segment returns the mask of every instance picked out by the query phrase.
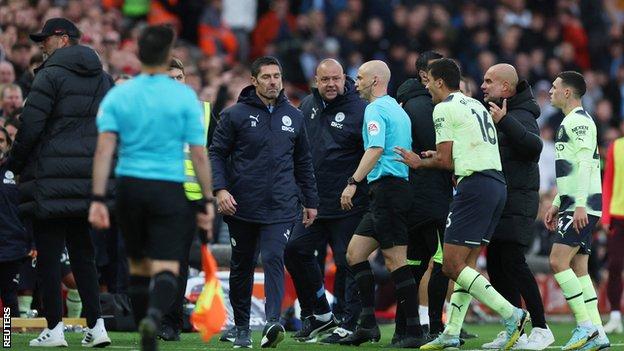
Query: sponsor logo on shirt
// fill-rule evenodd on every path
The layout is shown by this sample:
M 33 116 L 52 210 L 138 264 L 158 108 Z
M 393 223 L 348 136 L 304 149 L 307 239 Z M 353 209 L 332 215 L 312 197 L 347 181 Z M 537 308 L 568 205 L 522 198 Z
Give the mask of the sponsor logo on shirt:
M 14 173 L 11 171 L 6 171 L 4 175 L 3 183 L 6 184 L 10 184 L 15 185 L 16 183 Z
M 338 129 L 343 129 L 343 124 L 339 122 L 343 122 L 345 118 L 345 114 L 342 112 L 338 112 L 335 116 L 334 121 L 331 122 L 330 125 Z
M 256 127 L 259 122 L 259 114 L 255 116 L 251 115 L 249 115 L 249 117 L 251 120 L 251 127 Z
M 378 122 L 376 121 L 372 121 L 367 124 L 367 126 L 368 134 L 372 136 L 378 135 L 380 131 L 380 127 Z
M 283 126 L 281 127 L 282 131 L 286 131 L 289 132 L 294 133 L 295 131 L 293 127 L 291 127 L 292 123 L 292 121 L 290 117 L 288 116 L 283 116 L 282 118 L 282 122 Z

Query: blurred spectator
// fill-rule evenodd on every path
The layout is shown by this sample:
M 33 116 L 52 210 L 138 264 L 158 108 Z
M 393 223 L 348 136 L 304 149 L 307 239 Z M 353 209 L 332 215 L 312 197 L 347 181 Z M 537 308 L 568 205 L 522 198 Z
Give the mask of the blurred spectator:
M 226 62 L 230 64 L 236 61 L 236 57 L 238 46 L 237 38 L 231 30 L 226 26 L 221 17 L 222 7 L 222 0 L 213 0 L 210 5 L 204 9 L 199 25 L 199 45 L 203 53 L 209 57 L 217 55 L 226 57 Z
M 0 85 L 12 83 L 15 81 L 15 71 L 12 63 L 11 63 L 7 61 L 1 61 L 0 64 Z
M 21 89 L 19 85 L 10 83 L 3 86 L 0 91 L 0 127 L 8 119 L 15 110 L 22 106 L 23 102 L 23 98 Z
M 271 10 L 260 17 L 257 25 L 252 35 L 252 44 L 251 59 L 265 55 L 275 54 L 275 45 L 280 42 L 292 39 L 295 33 L 297 26 L 295 16 L 289 12 L 289 0 L 273 0 L 271 3 Z
M 244 61 L 249 57 L 250 51 L 250 44 L 249 35 L 253 30 L 256 24 L 257 1 L 253 0 L 223 0 L 223 5 L 222 18 L 226 25 L 230 27 L 235 36 L 238 43 L 238 61 Z

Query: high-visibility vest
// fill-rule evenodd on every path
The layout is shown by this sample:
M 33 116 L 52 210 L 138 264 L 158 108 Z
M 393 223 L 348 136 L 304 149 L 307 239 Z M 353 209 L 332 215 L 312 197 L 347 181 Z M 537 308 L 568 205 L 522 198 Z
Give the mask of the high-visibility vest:
M 610 205 L 610 211 L 612 215 L 619 216 L 624 216 L 624 138 L 620 138 L 614 141 L 613 158 L 613 168 L 614 172 L 613 177 L 613 190 Z
M 184 163 L 186 180 L 184 183 L 184 187 L 186 195 L 188 200 L 193 201 L 199 200 L 203 198 L 203 195 L 194 170 L 191 158 L 190 149 L 187 143 L 185 147 L 185 158 Z M 204 140 L 208 141 L 207 140 L 207 136 L 209 128 L 211 113 L 211 107 L 209 102 L 203 102 L 204 120 Z

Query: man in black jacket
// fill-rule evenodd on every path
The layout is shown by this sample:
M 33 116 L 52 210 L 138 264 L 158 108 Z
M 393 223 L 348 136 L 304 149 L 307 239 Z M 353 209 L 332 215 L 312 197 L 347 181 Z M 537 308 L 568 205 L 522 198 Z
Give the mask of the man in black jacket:
M 442 256 L 441 247 L 444 241 L 443 237 L 449 206 L 452 196 L 452 175 L 449 171 L 436 169 L 410 169 L 410 176 L 409 180 L 414 190 L 415 202 L 412 211 L 407 252 L 408 264 L 411 268 L 417 285 L 428 268 L 430 259 L 434 256 L 434 263 L 428 288 L 430 334 L 436 334 L 442 332 L 444 328 L 442 321 L 442 311 L 448 285 L 448 279 L 442 272 Z M 412 148 L 414 152 L 419 153 L 436 148 L 436 138 L 432 116 L 433 112 L 433 105 L 432 98 L 425 86 L 427 82 L 427 67 L 431 61 L 442 58 L 440 54 L 432 51 L 428 51 L 421 54 L 416 63 L 418 78 L 408 80 L 399 87 L 397 99 L 412 121 Z M 396 319 L 397 331 L 394 338 L 400 338 L 405 324 L 403 310 L 397 309 Z M 421 316 L 421 323 L 427 325 L 423 321 L 425 316 Z
M 340 198 L 344 185 L 344 181 L 355 171 L 364 152 L 362 136 L 363 115 L 367 104 L 357 93 L 354 81 L 346 76 L 340 63 L 333 59 L 325 59 L 318 64 L 315 78 L 317 87 L 302 102 L 300 107 L 311 143 L 311 152 L 320 200 L 318 217 L 314 224 L 306 230 L 301 224 L 296 227 L 286 249 L 286 265 L 293 279 L 301 307 L 302 330 L 295 334 L 295 338 L 305 340 L 336 326 L 326 299 L 323 283 L 323 274 L 319 269 L 315 251 L 322 252 L 329 242 L 337 268 L 334 295 L 341 305 L 345 307 L 341 328 L 336 329 L 332 334 L 323 340 L 324 343 L 336 343 L 355 330 L 360 309 L 355 281 L 349 270 L 346 260 L 346 252 L 348 244 L 368 204 L 365 187 L 353 197 L 354 208 L 348 211 L 341 209 Z
M 534 98 L 530 87 L 526 81 L 519 81 L 515 68 L 508 64 L 497 64 L 487 69 L 481 88 L 497 128 L 499 145 L 503 171 L 506 178 L 508 195 L 504 209 L 487 251 L 487 268 L 491 283 L 505 298 L 517 307 L 521 307 L 521 296 L 524 300 L 531 315 L 533 329 L 527 341 L 521 338 L 518 345 L 520 349 L 542 350 L 554 342 L 553 334 L 546 325 L 541 297 L 536 281 L 526 262 L 524 253 L 533 240 L 533 225 L 537 214 L 539 199 L 539 176 L 538 163 L 542 145 L 536 120 L 540 114 L 540 109 Z M 482 346 L 485 348 L 496 348 L 500 347 L 498 338 L 492 342 Z
M 213 165 L 214 189 L 217 195 L 218 211 L 223 214 L 230 231 L 232 251 L 230 267 L 230 300 L 233 308 L 236 327 L 235 348 L 249 348 L 252 344 L 249 322 L 253 277 L 258 245 L 262 259 L 265 277 L 266 315 L 267 320 L 261 343 L 261 347 L 274 347 L 283 340 L 285 330 L 279 321 L 284 288 L 284 249 L 296 222 L 300 220 L 303 209 L 303 225 L 310 226 L 315 219 L 319 202 L 310 151 L 302 114 L 289 102 L 282 89 L 282 71 L 280 63 L 274 57 L 261 57 L 252 64 L 252 84 L 242 90 L 237 103 L 223 111 L 210 147 L 210 158 Z
M 38 338 L 31 340 L 30 346 L 67 346 L 63 333 L 61 293 L 60 258 L 63 247 L 67 246 L 73 271 L 86 315 L 88 327 L 85 337 L 82 341 L 82 346 L 104 346 L 110 344 L 101 315 L 96 268 L 94 258 L 94 249 L 87 220 L 90 193 L 92 165 L 97 136 L 95 118 L 100 102 L 113 83 L 109 75 L 104 72 L 98 56 L 91 48 L 77 44 L 81 34 L 73 23 L 63 18 L 53 18 L 46 22 L 41 33 L 30 35 L 32 40 L 39 43 L 47 59 L 38 69 L 21 117 L 22 123 L 17 135 L 7 166 L 20 177 L 21 213 L 33 220 L 35 244 L 39 248 L 37 269 L 40 280 L 47 327 Z

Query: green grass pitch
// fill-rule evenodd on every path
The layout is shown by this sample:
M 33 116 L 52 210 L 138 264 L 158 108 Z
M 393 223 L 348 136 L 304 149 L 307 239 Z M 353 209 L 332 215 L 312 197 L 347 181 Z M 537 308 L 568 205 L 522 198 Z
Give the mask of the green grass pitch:
M 393 330 L 393 325 L 384 325 L 382 329 L 382 341 L 374 344 L 364 344 L 357 348 L 353 347 L 299 343 L 290 338 L 289 332 L 284 341 L 277 348 L 285 350 L 317 350 L 321 351 L 348 350 L 367 350 L 384 348 L 389 343 Z M 182 335 L 182 340 L 178 342 L 159 342 L 159 350 L 185 351 L 198 350 L 211 350 L 232 349 L 232 344 L 218 342 L 217 337 L 207 344 L 202 342 L 197 333 L 187 333 Z M 483 343 L 491 341 L 502 328 L 502 324 L 495 324 L 475 325 L 466 325 L 466 329 L 472 333 L 478 334 L 480 338 L 468 340 L 461 350 L 479 350 Z M 112 350 L 139 350 L 138 335 L 134 333 L 111 332 L 110 336 L 113 342 L 107 349 Z M 548 350 L 560 349 L 570 336 L 573 325 L 569 323 L 550 323 L 550 327 L 554 332 L 556 341 Z M 38 335 L 34 333 L 12 333 L 12 350 L 34 350 L 27 346 L 29 340 Z M 83 333 L 66 333 L 66 338 L 69 344 L 68 350 L 86 350 L 79 345 Z M 624 350 L 624 334 L 619 335 L 610 335 L 610 340 L 612 345 L 611 350 Z M 254 348 L 259 348 L 260 332 L 253 333 Z

